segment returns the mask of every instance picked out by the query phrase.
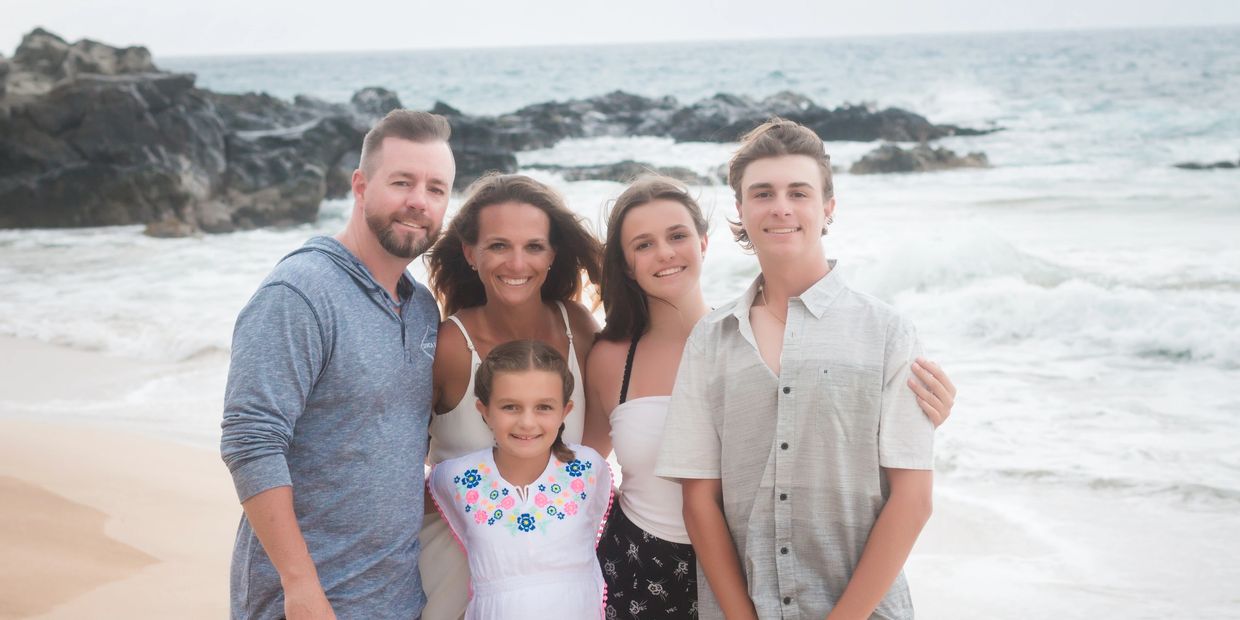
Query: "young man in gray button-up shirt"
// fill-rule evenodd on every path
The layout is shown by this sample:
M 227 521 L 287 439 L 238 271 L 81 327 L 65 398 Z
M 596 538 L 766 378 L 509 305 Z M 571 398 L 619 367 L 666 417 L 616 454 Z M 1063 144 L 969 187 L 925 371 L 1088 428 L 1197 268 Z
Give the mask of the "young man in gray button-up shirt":
M 455 172 L 446 119 L 428 113 L 399 110 L 390 113 L 367 135 L 352 182 L 355 204 L 346 229 L 334 237 L 316 237 L 280 261 L 240 314 L 235 328 L 223 419 L 222 455 L 232 474 L 245 513 L 238 530 L 232 561 L 231 606 L 233 619 L 411 619 L 419 616 L 425 601 L 418 572 L 418 535 L 423 513 L 423 474 L 431 400 L 431 371 L 440 314 L 430 292 L 406 273 L 407 264 L 432 244 L 441 226 Z
M 921 347 L 911 324 L 883 302 L 849 289 L 825 256 L 821 240 L 835 208 L 829 163 L 818 135 L 795 123 L 774 119 L 748 134 L 730 164 L 729 181 L 736 193 L 739 221 L 734 231 L 739 242 L 755 251 L 763 272 L 745 294 L 699 321 L 686 345 L 673 395 L 656 473 L 683 481 L 685 521 L 706 580 L 700 580 L 701 618 L 784 618 L 790 619 L 913 618 L 912 605 L 901 569 L 931 510 L 934 424 L 920 411 L 915 394 L 906 385 Z

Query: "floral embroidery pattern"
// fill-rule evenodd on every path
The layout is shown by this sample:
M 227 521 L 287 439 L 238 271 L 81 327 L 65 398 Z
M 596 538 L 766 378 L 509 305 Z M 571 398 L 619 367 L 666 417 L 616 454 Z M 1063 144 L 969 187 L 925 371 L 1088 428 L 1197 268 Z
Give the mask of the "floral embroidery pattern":
M 475 524 L 488 526 L 501 525 L 514 535 L 539 531 L 545 533 L 549 523 L 563 520 L 578 514 L 581 508 L 579 502 L 584 502 L 597 480 L 593 472 L 594 462 L 575 459 L 567 464 L 557 460 L 550 472 L 528 487 L 532 495 L 524 501 L 519 500 L 517 493 L 505 484 L 491 465 L 484 462 L 452 478 L 456 488 L 454 500 L 464 505 L 464 512 L 471 516 Z

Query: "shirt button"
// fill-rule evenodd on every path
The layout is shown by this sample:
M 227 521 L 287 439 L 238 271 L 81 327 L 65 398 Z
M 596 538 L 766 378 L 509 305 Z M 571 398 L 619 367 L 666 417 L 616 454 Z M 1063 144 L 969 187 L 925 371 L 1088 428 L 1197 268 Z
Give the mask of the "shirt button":
M 786 547 L 782 547 L 780 551 L 781 554 L 783 555 L 787 555 L 788 553 L 788 548 Z
M 791 387 L 786 386 L 784 387 L 783 388 L 783 393 L 785 394 L 789 394 L 791 391 Z
M 783 442 L 780 446 L 782 450 L 786 450 L 789 449 L 789 445 L 787 442 Z
M 787 500 L 787 493 L 781 493 L 779 497 L 781 501 L 783 501 Z
M 784 597 L 783 600 L 783 604 L 786 605 L 790 604 L 792 600 L 791 597 Z

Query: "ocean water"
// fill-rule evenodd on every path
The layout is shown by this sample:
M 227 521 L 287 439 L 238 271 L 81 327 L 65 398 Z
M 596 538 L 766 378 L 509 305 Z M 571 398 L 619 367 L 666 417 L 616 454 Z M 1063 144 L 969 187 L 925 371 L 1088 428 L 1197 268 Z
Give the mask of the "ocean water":
M 876 295 L 915 319 L 930 356 L 947 367 L 961 391 L 953 419 L 938 434 L 938 488 L 1056 552 L 1031 559 L 966 555 L 964 542 L 914 557 L 920 570 L 948 570 L 1002 593 L 995 574 L 1050 594 L 1004 617 L 1159 617 L 1187 615 L 1240 617 L 1240 599 L 1229 593 L 1240 573 L 1240 300 L 1240 172 L 1175 170 L 1175 161 L 1240 159 L 1240 28 L 1159 31 L 1054 33 L 397 53 L 155 59 L 162 67 L 195 72 L 202 86 L 222 91 L 266 91 L 286 98 L 301 92 L 340 102 L 365 85 L 391 87 L 411 107 L 428 107 L 438 99 L 471 113 L 500 113 L 539 101 L 591 96 L 617 89 L 690 101 L 722 91 L 760 97 L 791 89 L 828 106 L 861 101 L 908 108 L 939 122 L 1005 128 L 988 136 L 944 140 L 954 151 L 986 151 L 993 168 L 913 175 L 837 176 L 837 222 L 824 242 L 854 287 Z M 80 419 L 122 416 L 129 425 L 207 445 L 214 443 L 232 321 L 271 265 L 309 236 L 341 229 L 351 205 L 328 200 L 317 224 L 178 240 L 145 238 L 138 227 L 0 232 L 0 334 L 95 350 L 169 369 L 104 404 L 66 398 L 43 406 L 43 414 Z M 652 138 L 574 140 L 519 155 L 521 163 L 591 164 L 631 159 L 709 172 L 726 161 L 734 145 L 684 143 Z M 712 304 L 740 294 L 757 271 L 756 261 L 732 244 L 725 221 L 735 210 L 726 187 L 695 188 L 714 225 L 702 284 Z M 594 227 L 622 186 L 607 182 L 566 183 L 549 172 L 530 173 L 555 184 Z M 845 168 L 877 144 L 829 143 L 833 160 Z M 928 617 L 995 617 L 958 610 Z

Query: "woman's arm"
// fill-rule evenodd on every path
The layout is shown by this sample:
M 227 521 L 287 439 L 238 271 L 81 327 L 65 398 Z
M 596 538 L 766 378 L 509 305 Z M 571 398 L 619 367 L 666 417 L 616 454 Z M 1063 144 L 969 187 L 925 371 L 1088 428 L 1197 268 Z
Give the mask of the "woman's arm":
M 919 357 L 911 367 L 916 379 L 909 379 L 908 384 L 917 397 L 918 403 L 922 410 L 936 427 L 945 422 L 951 413 L 957 391 L 955 386 L 939 365 L 931 361 Z
M 462 399 L 471 396 L 464 393 L 468 386 L 472 367 L 470 352 L 464 336 L 456 324 L 448 319 L 439 325 L 435 355 L 432 370 L 433 377 L 432 396 L 433 413 L 445 413 L 453 409 Z
M 610 420 L 610 414 L 617 404 L 623 369 L 624 349 L 619 343 L 599 339 L 591 350 L 585 368 L 586 398 L 585 425 L 582 443 L 594 449 L 605 457 L 610 454 L 612 448 Z

